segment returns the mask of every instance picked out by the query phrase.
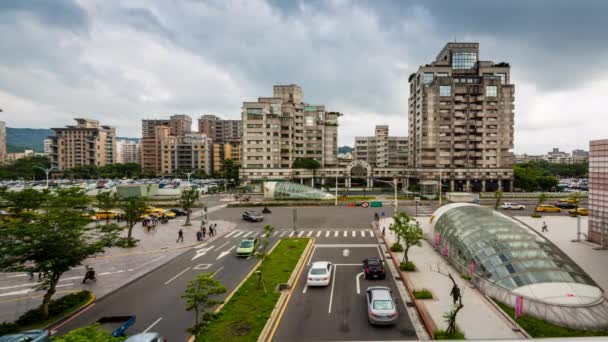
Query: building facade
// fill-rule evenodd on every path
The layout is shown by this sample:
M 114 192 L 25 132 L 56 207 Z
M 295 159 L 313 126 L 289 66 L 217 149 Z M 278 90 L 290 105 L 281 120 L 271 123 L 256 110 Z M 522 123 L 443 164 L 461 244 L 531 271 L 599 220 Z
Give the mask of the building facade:
M 161 140 L 165 139 L 168 135 L 175 136 L 182 136 L 191 132 L 192 120 L 189 116 L 180 114 L 171 116 L 170 119 L 142 119 L 142 138 L 140 142 L 141 146 L 141 160 L 142 170 L 149 175 L 162 175 L 161 150 Z
M 291 168 L 293 162 L 297 159 L 309 158 L 318 161 L 322 167 L 337 166 L 337 134 L 338 118 L 342 114 L 335 112 L 327 112 L 324 105 L 313 105 L 304 103 L 302 89 L 297 84 L 290 85 L 274 85 L 273 90 L 273 97 L 260 97 L 257 102 L 244 102 L 242 109 L 243 133 L 243 160 L 242 165 L 244 169 L 255 169 L 262 173 L 266 169 L 280 168 L 287 169 Z
M 117 163 L 134 163 L 141 164 L 141 155 L 142 153 L 141 148 L 141 144 L 137 141 L 132 140 L 128 139 L 117 139 Z
M 98 166 L 103 166 L 116 163 L 116 132 L 114 127 L 100 125 L 97 120 L 93 120 L 80 118 L 76 118 L 77 125 L 73 126 L 67 126 L 63 128 L 53 128 L 54 132 L 54 136 L 50 137 L 51 141 L 50 150 L 51 164 L 56 170 L 61 171 L 79 166 L 91 165 Z
M 419 67 L 417 72 L 409 76 L 410 91 L 408 116 L 409 120 L 409 166 L 416 169 L 438 169 L 449 170 L 443 176 L 445 180 L 454 180 L 461 185 L 466 178 L 482 191 L 486 191 L 486 182 L 489 190 L 506 185 L 512 187 L 513 172 L 514 118 L 514 86 L 510 81 L 510 66 L 506 63 L 497 63 L 479 60 L 479 43 L 447 43 L 432 63 Z M 461 169 L 460 173 L 451 170 Z
M 50 155 L 51 151 L 51 149 L 52 139 L 46 138 L 48 139 L 44 139 L 43 146 L 43 153 L 46 155 Z
M 160 141 L 161 161 L 161 175 L 169 175 L 178 176 L 183 172 L 189 172 L 193 170 L 203 170 L 207 174 L 211 174 L 211 139 L 207 138 L 205 134 L 195 133 L 187 133 L 182 136 L 177 136 L 164 134 Z
M 6 130 L 6 125 L 4 121 L 0 121 L 0 162 L 4 161 L 5 160 L 7 155 Z M 0 112 L 2 111 L 1 109 Z
M 8 153 L 7 152 L 5 162 L 10 163 L 20 159 L 31 157 L 39 155 L 44 155 L 40 153 L 36 153 L 33 149 L 27 149 L 22 152 L 18 152 Z
M 589 240 L 600 244 L 605 247 L 608 247 L 608 139 L 596 140 L 590 142 L 589 165 L 589 207 L 588 236 Z
M 398 168 L 405 168 L 408 166 L 407 162 L 408 152 L 408 141 L 407 137 L 389 137 L 389 127 L 386 125 L 379 125 L 375 127 L 375 136 L 367 137 L 355 137 L 355 144 L 354 152 L 356 160 L 362 160 L 375 167 L 387 168 L 391 167 Z
M 198 120 L 198 132 L 205 134 L 212 139 L 214 144 L 222 144 L 226 141 L 240 140 L 242 138 L 243 128 L 242 120 L 225 120 L 215 115 L 203 115 Z
M 213 173 L 216 174 L 220 172 L 223 160 L 232 160 L 236 163 L 240 165 L 242 158 L 242 139 L 234 139 L 232 140 L 228 140 L 223 143 L 213 143 L 213 164 L 212 162 Z

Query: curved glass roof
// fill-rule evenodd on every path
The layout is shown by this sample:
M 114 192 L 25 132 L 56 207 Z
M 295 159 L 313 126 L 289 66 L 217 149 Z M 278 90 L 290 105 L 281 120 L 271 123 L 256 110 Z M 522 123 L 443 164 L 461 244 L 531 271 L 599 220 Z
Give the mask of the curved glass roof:
M 525 224 L 491 209 L 473 204 L 455 203 L 444 206 L 437 210 L 435 217 L 434 233 L 439 234 L 442 253 L 447 242 L 450 256 L 467 268 L 471 261 L 475 262 L 475 274 L 501 287 L 511 291 L 522 286 L 543 283 L 575 283 L 598 287 L 590 277 L 562 251 L 541 235 Z
M 276 199 L 334 199 L 334 196 L 326 192 L 306 185 L 287 182 L 264 182 L 264 189 L 265 197 Z

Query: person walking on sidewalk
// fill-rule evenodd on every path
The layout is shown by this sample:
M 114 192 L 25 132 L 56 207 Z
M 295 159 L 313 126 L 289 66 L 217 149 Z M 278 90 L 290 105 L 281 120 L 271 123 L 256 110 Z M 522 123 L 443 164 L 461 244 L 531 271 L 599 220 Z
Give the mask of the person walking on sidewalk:
M 548 228 L 546 223 L 547 222 L 543 221 L 542 229 L 541 232 L 548 232 Z
M 210 225 L 209 230 L 209 236 L 212 237 L 214 236 L 215 230 L 213 225 Z
M 207 231 L 207 230 L 206 226 L 204 226 L 201 228 L 202 234 L 203 239 L 205 239 Z
M 184 240 L 183 235 L 183 231 L 181 228 L 178 232 L 178 238 L 176 242 L 176 243 L 181 241 L 183 243 Z
M 202 233 L 200 230 L 196 232 L 196 235 L 197 241 L 201 241 L 202 237 Z

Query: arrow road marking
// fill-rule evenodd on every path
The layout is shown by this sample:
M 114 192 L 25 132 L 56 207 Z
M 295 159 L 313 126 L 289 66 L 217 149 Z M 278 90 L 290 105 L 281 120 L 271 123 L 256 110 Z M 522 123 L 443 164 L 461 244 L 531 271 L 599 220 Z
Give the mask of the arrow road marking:
M 188 267 L 182 271 L 172 278 L 168 280 L 168 281 L 164 283 L 166 285 L 180 276 L 184 273 L 188 271 L 191 267 Z
M 345 249 L 342 251 L 342 255 L 345 257 L 347 257 L 351 254 L 350 253 L 349 249 Z
M 357 294 L 360 294 L 360 278 L 364 273 L 365 272 L 361 272 L 356 275 L 356 284 Z
M 213 265 L 211 264 L 199 264 L 192 268 L 195 270 L 204 270 L 208 269 Z
M 230 248 L 227 251 L 221 252 L 219 256 L 218 256 L 216 260 L 218 260 L 230 253 L 230 251 L 236 248 L 236 246 L 234 246 Z
M 204 255 L 209 251 L 215 247 L 213 246 L 209 246 L 211 247 L 207 247 L 200 249 L 196 250 L 195 255 L 191 260 L 192 261 Z

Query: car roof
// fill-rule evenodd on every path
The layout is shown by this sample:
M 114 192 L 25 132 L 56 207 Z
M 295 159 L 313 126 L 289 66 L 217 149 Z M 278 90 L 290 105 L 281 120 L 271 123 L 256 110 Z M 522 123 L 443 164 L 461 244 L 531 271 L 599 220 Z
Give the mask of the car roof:
M 318 262 L 314 262 L 311 266 L 311 268 L 326 268 L 330 262 L 324 261 L 320 261 Z
M 389 287 L 381 286 L 376 286 L 372 287 L 370 287 L 366 290 L 371 292 L 374 300 L 375 299 L 381 300 L 386 299 L 391 299 L 391 290 Z
M 258 238 L 252 237 L 250 238 L 245 238 L 241 240 L 241 242 L 246 241 L 254 241 Z
M 130 337 L 124 342 L 146 342 L 151 341 L 162 336 L 158 333 L 153 332 L 151 333 L 141 333 Z

